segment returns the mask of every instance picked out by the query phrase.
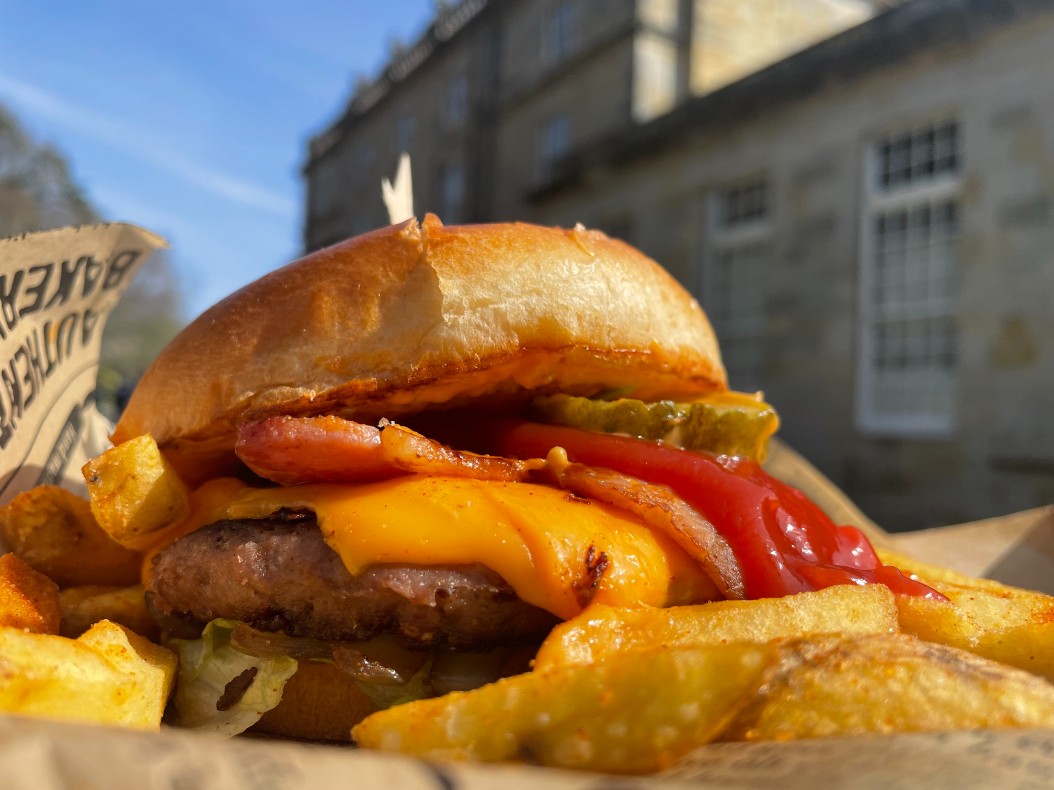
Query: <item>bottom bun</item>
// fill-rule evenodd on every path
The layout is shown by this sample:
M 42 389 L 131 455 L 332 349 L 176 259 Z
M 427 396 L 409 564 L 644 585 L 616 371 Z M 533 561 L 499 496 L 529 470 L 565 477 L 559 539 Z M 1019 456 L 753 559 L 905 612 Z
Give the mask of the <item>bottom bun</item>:
M 335 742 L 351 742 L 350 729 L 378 708 L 360 689 L 351 677 L 330 662 L 300 661 L 296 672 L 286 684 L 280 704 L 266 713 L 253 728 L 253 732 L 265 733 L 284 737 Z

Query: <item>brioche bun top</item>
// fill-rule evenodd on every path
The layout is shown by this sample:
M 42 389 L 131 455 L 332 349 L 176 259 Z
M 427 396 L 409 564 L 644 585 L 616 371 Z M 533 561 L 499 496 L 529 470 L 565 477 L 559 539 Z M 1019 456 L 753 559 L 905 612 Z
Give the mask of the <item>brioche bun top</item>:
M 409 414 L 431 408 L 520 396 L 531 391 L 592 395 L 616 388 L 641 399 L 691 398 L 727 385 L 713 329 L 696 301 L 659 265 L 627 244 L 579 227 L 569 230 L 518 223 L 446 227 L 431 214 L 420 223 L 413 220 L 356 237 L 304 257 L 255 281 L 207 310 L 165 348 L 142 378 L 116 428 L 115 443 L 149 432 L 163 449 L 231 448 L 238 422 L 278 414 L 306 415 L 335 413 L 364 421 Z

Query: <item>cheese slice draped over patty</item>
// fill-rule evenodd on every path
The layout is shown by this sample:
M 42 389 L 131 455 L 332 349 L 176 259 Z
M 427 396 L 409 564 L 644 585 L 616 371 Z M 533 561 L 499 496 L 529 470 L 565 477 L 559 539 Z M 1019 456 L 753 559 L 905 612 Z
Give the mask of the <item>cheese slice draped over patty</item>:
M 672 606 L 720 597 L 701 566 L 669 538 L 644 524 L 630 513 L 544 485 L 437 476 L 411 475 L 369 484 L 318 484 L 258 489 L 232 479 L 213 480 L 192 495 L 192 516 L 177 529 L 180 535 L 221 520 L 264 518 L 283 508 L 313 511 L 326 541 L 353 576 L 376 564 L 445 565 L 480 563 L 501 575 L 523 600 L 567 620 L 591 602 L 620 606 L 645 605 Z

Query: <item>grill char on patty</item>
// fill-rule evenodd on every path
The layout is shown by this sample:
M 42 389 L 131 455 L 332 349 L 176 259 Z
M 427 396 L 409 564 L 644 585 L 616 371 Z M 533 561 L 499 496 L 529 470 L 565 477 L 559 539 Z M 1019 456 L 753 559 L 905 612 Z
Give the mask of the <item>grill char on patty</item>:
M 352 577 L 337 554 L 326 545 L 312 513 L 282 512 L 266 519 L 221 521 L 202 528 L 172 543 L 155 556 L 147 593 L 153 610 L 165 624 L 205 623 L 217 617 L 239 620 L 259 629 L 333 641 L 365 640 L 382 633 L 398 633 L 409 646 L 477 650 L 540 641 L 557 622 L 556 616 L 522 601 L 500 576 L 482 565 L 425 566 L 388 564 L 373 566 Z

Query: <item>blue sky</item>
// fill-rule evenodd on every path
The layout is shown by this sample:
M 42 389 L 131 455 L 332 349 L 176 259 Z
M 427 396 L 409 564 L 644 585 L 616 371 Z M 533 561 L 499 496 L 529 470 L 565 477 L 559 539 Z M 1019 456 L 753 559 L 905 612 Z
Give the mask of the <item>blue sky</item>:
M 172 258 L 183 279 L 188 319 L 236 288 L 300 254 L 303 205 L 300 171 L 307 138 L 336 118 L 357 75 L 375 75 L 385 61 L 391 39 L 413 40 L 431 20 L 435 0 L 355 0 L 218 0 L 170 3 L 117 0 L 87 3 L 0 0 L 0 99 L 36 139 L 52 143 L 70 159 L 74 176 L 107 219 L 135 222 L 164 235 L 172 245 Z

